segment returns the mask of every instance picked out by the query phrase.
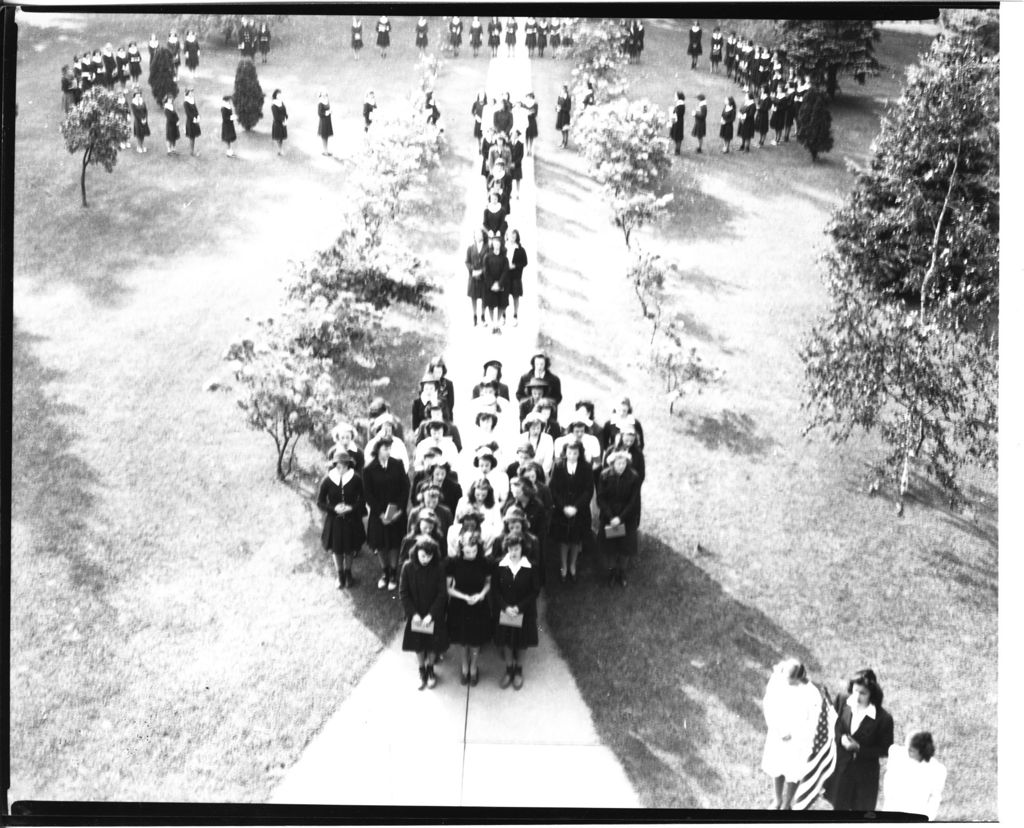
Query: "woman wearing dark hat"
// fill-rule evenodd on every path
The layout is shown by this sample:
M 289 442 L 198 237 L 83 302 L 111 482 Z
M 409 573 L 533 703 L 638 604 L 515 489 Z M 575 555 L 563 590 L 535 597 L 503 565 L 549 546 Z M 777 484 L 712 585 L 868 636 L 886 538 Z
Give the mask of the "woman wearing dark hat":
M 461 684 L 476 686 L 479 679 L 477 661 L 481 647 L 490 639 L 493 633 L 493 623 L 487 598 L 491 585 L 491 569 L 484 557 L 482 540 L 479 531 L 469 531 L 459 535 L 454 558 L 449 561 L 446 570 L 449 601 L 447 617 L 449 638 L 451 642 L 462 646 Z
M 584 541 L 591 536 L 591 517 L 590 505 L 594 492 L 594 481 L 592 469 L 584 454 L 582 444 L 577 441 L 564 443 L 562 456 L 555 463 L 551 476 L 550 488 L 554 506 L 550 527 L 550 538 L 559 545 L 560 565 L 560 579 L 564 584 L 567 579 L 576 582 L 576 563 Z
M 638 529 L 641 513 L 641 482 L 639 476 L 631 467 L 629 453 L 624 451 L 610 453 L 608 460 L 609 466 L 601 472 L 597 489 L 597 501 L 601 523 L 600 536 L 602 549 L 609 563 L 609 585 L 617 580 L 621 587 L 626 587 L 629 564 L 637 552 Z
M 417 511 L 415 521 L 410 520 L 410 527 L 400 546 L 399 560 L 402 564 L 411 557 L 411 552 L 420 536 L 425 536 L 432 538 L 440 549 L 444 549 L 447 525 L 442 532 L 441 523 L 437 513 L 430 509 L 420 507 Z
M 520 444 L 516 449 L 516 460 L 511 463 L 505 468 L 505 472 L 509 479 L 510 483 L 519 473 L 520 468 L 525 464 L 532 461 L 535 455 L 534 449 L 532 444 L 527 441 Z
M 508 303 L 509 281 L 509 273 L 508 260 L 502 252 L 501 247 L 504 230 L 499 233 L 491 236 L 490 247 L 483 260 L 484 311 L 489 315 L 492 333 L 500 334 Z M 501 222 L 502 227 L 507 226 L 502 214 L 498 215 L 502 215 Z
M 325 513 L 321 541 L 324 548 L 332 553 L 337 571 L 339 590 L 354 584 L 351 572 L 352 558 L 359 550 L 366 538 L 362 521 L 366 510 L 362 481 L 354 467 L 354 462 L 344 446 L 335 445 L 329 454 L 330 469 L 321 483 L 317 498 L 317 506 Z
M 702 146 L 703 140 L 706 135 L 707 105 L 704 93 L 699 93 L 697 97 L 697 105 L 694 112 L 694 119 L 693 128 L 691 133 L 693 137 L 697 138 L 698 145 L 696 149 L 696 153 L 702 153 Z
M 556 408 L 554 413 L 557 417 L 557 405 L 561 403 L 562 396 L 560 379 L 550 370 L 551 360 L 546 352 L 541 351 L 534 354 L 531 358 L 531 368 L 520 377 L 516 393 L 517 400 L 521 401 L 530 395 L 527 390 L 527 383 L 533 378 L 544 380 L 548 383 L 548 397 L 554 400 Z
M 141 66 L 142 62 L 141 54 L 135 41 L 129 43 L 127 52 L 128 60 L 128 69 L 132 84 L 137 85 L 142 72 Z
M 447 584 L 439 546 L 431 537 L 419 537 L 412 549 L 412 556 L 402 565 L 400 596 L 406 618 L 406 623 L 402 646 L 403 651 L 416 652 L 420 681 L 419 689 L 435 687 L 437 682 L 434 666 L 437 655 L 448 649 L 447 630 L 445 612 L 447 601 Z
M 454 514 L 441 500 L 441 488 L 431 482 L 426 482 L 418 488 L 414 498 L 418 505 L 410 511 L 407 529 L 407 534 L 416 534 L 415 530 L 421 515 L 434 516 L 440 536 L 439 542 L 446 537 L 449 530 L 454 522 Z
M 222 120 L 221 139 L 227 146 L 226 156 L 235 158 L 232 146 L 237 139 L 236 131 L 234 125 L 236 118 L 233 106 L 233 100 L 231 95 L 227 95 L 223 97 L 221 109 Z
M 368 543 L 380 560 L 382 573 L 376 588 L 393 590 L 397 588 L 399 552 L 406 523 L 406 505 L 408 501 L 410 484 L 404 464 L 391 456 L 393 441 L 390 436 L 381 436 L 374 442 L 372 459 L 365 467 L 363 480 L 365 497 L 369 512 L 367 527 Z
M 507 496 L 509 489 L 508 477 L 503 470 L 499 467 L 496 443 L 492 441 L 483 445 L 477 450 L 473 462 L 475 474 L 486 479 L 492 487 L 497 504 L 501 504 Z
M 482 386 L 486 383 L 492 383 L 497 397 L 500 397 L 507 401 L 511 400 L 509 387 L 501 381 L 503 365 L 501 361 L 496 359 L 490 359 L 485 362 L 483 366 L 483 381 L 474 386 L 472 393 L 472 399 L 479 398 Z
M 503 509 L 503 532 L 495 539 L 491 552 L 492 561 L 499 561 L 504 555 L 506 547 L 514 540 L 521 541 L 523 545 L 523 553 L 535 568 L 539 587 L 545 587 L 545 564 L 541 541 L 527 515 L 521 507 L 513 501 Z
M 478 307 L 480 320 L 484 317 L 483 305 L 484 295 L 483 274 L 484 258 L 487 252 L 487 246 L 485 242 L 486 234 L 482 226 L 475 231 L 474 240 L 467 249 L 465 262 L 468 272 L 467 295 L 470 299 L 473 312 L 473 324 L 475 328 L 478 324 Z
M 863 669 L 854 674 L 847 684 L 845 693 L 838 694 L 834 704 L 838 717 L 835 726 L 837 757 L 836 768 L 828 784 L 826 796 L 836 810 L 873 811 L 877 808 L 880 773 L 879 759 L 886 758 L 894 740 L 894 728 L 892 716 L 882 706 L 883 692 L 872 669 Z
M 521 428 L 524 426 L 524 422 L 527 416 L 534 411 L 535 407 L 544 397 L 548 396 L 549 386 L 548 380 L 531 377 L 526 384 L 526 389 L 529 396 L 520 401 L 519 406 L 519 412 Z
M 564 434 L 564 430 L 558 421 L 555 417 L 555 412 L 556 408 L 554 400 L 549 397 L 544 397 L 535 405 L 534 412 L 540 416 L 544 426 L 544 432 L 551 436 L 553 441 L 558 439 Z
M 419 429 L 420 425 L 426 418 L 428 409 L 440 404 L 438 397 L 436 381 L 432 373 L 428 371 L 421 379 L 419 385 L 419 396 L 413 401 L 412 410 L 412 429 Z
M 499 686 L 503 689 L 512 684 L 517 691 L 523 686 L 522 666 L 520 660 L 523 650 L 538 645 L 536 598 L 540 589 L 536 569 L 525 555 L 522 540 L 510 539 L 505 546 L 505 554 L 496 566 L 492 582 L 492 589 L 495 595 L 496 625 L 494 641 L 501 648 L 506 669 Z

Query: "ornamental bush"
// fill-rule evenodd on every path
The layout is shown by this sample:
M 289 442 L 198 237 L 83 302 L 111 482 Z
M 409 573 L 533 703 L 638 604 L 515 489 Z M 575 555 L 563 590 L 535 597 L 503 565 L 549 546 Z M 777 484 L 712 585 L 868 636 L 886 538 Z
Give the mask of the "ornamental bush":
M 236 72 L 233 96 L 234 108 L 239 122 L 246 131 L 251 131 L 256 124 L 263 116 L 263 107 L 265 96 L 258 79 L 255 64 L 250 58 L 243 58 L 239 62 Z
M 162 106 L 165 97 L 170 96 L 175 99 L 179 93 L 179 87 L 175 80 L 175 74 L 173 57 L 169 49 L 161 45 L 155 51 L 150 65 L 149 82 L 152 93 L 158 104 Z

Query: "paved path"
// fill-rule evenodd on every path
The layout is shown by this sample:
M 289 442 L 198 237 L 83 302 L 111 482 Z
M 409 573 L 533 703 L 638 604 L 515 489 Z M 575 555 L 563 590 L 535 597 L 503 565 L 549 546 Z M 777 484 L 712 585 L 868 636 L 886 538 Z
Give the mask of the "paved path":
M 523 659 L 525 684 L 519 692 L 497 686 L 504 667 L 494 647 L 486 647 L 480 658 L 480 684 L 474 688 L 459 685 L 459 652 L 453 648 L 438 669 L 438 687 L 419 692 L 415 657 L 402 651 L 400 634 L 388 647 L 282 780 L 270 801 L 278 803 L 381 805 L 588 807 L 640 807 L 637 797 L 615 755 L 599 741 L 589 710 L 545 625 L 542 601 L 539 616 L 539 647 L 527 651 Z M 519 373 L 526 370 L 538 336 L 537 300 L 536 211 L 533 158 L 524 162 L 521 198 L 513 203 L 510 225 L 518 229 L 532 261 L 524 274 L 524 296 L 520 311 L 521 325 L 497 335 L 482 327 L 474 330 L 465 285 L 464 253 L 474 228 L 479 225 L 484 204 L 484 184 L 477 159 L 465 172 L 467 205 L 462 246 L 452 254 L 445 294 L 450 334 L 445 358 L 455 387 L 457 415 L 468 410 L 469 389 L 481 378 L 483 361 L 498 357 L 506 366 L 505 381 L 513 387 Z M 522 43 L 516 58 L 500 57 L 489 62 L 487 92 L 497 98 L 507 89 L 517 101 L 530 89 L 530 67 Z M 522 769 L 527 787 L 509 784 L 509 770 Z M 547 149 L 538 141 L 534 151 Z

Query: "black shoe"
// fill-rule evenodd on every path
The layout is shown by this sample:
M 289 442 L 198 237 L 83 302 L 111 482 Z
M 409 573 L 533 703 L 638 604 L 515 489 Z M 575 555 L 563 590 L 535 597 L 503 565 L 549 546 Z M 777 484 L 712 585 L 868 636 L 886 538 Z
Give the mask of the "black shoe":
M 420 683 L 418 689 L 422 691 L 426 688 L 428 679 L 427 672 L 427 668 L 424 666 L 420 666 L 419 671 Z
M 426 686 L 430 689 L 436 688 L 437 678 L 434 669 L 434 665 L 431 664 L 426 667 L 426 676 L 427 682 Z

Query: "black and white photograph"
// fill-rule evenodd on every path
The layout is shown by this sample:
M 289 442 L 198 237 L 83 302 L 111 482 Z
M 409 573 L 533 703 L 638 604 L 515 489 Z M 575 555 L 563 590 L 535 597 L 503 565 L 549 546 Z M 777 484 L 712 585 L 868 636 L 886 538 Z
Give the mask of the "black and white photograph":
M 1012 516 L 999 413 L 1011 401 L 1000 376 L 1000 241 L 1002 158 L 1020 173 L 1016 151 L 1001 154 L 1000 43 L 1016 44 L 1024 14 L 1006 5 L 817 4 L 636 5 L 647 17 L 551 17 L 549 11 L 600 14 L 600 5 L 288 5 L 5 7 L 4 186 L 11 373 L 9 814 L 46 820 L 62 813 L 160 815 L 162 805 L 302 808 L 322 805 L 342 821 L 368 808 L 539 809 L 557 823 L 581 808 L 624 822 L 661 818 L 778 821 L 780 809 L 833 820 L 897 814 L 950 823 L 1007 820 L 1014 792 L 996 784 L 1011 730 L 1012 631 L 998 604 L 1021 535 L 1000 532 L 1000 491 Z

